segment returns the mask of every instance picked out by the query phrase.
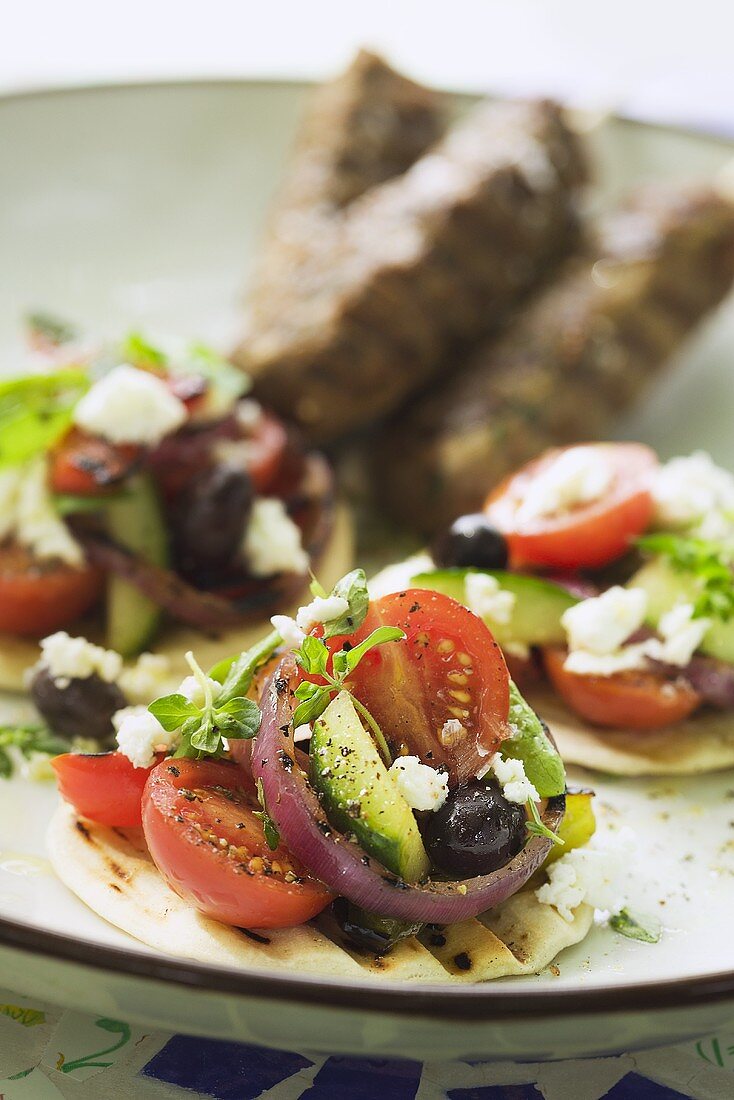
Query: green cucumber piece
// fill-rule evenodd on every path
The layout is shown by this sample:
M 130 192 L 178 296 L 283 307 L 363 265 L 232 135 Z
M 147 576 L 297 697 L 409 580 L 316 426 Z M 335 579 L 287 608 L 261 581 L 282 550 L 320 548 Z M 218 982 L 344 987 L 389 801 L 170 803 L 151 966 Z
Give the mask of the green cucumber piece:
M 108 533 L 114 541 L 156 565 L 168 566 L 168 545 L 167 534 L 155 487 L 149 477 L 142 475 L 130 482 L 125 494 L 110 500 L 105 512 Z M 151 642 L 159 626 L 161 615 L 161 608 L 133 586 L 117 576 L 110 575 L 107 583 L 106 604 L 106 644 L 124 657 L 135 657 Z
M 647 624 L 656 629 L 661 617 L 678 603 L 687 602 L 694 603 L 701 591 L 693 574 L 675 568 L 664 556 L 647 562 L 628 582 L 627 587 L 643 588 L 648 596 Z M 702 640 L 700 650 L 704 653 L 719 660 L 734 664 L 734 619 L 727 621 L 715 619 Z
M 562 587 L 543 578 L 504 571 L 489 571 L 460 569 L 456 568 L 418 574 L 411 579 L 411 586 L 439 591 L 466 605 L 465 582 L 467 574 L 481 572 L 496 579 L 501 589 L 513 593 L 516 599 L 509 622 L 502 624 L 489 619 L 485 620 L 500 646 L 513 643 L 527 646 L 561 644 L 566 642 L 566 636 L 560 620 L 563 613 L 580 601 Z
M 418 882 L 426 877 L 430 865 L 412 809 L 401 795 L 381 759 L 374 742 L 363 726 L 348 692 L 341 691 L 314 724 L 310 747 L 310 768 L 312 784 L 318 792 L 329 820 L 340 831 L 354 834 L 360 847 L 384 866 L 407 882 Z

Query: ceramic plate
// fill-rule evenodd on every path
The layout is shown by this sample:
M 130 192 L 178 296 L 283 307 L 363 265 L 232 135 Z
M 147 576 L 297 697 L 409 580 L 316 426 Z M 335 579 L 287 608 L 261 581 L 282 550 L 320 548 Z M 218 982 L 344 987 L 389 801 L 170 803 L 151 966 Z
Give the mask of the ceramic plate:
M 220 970 L 152 954 L 90 913 L 55 880 L 44 857 L 43 833 L 56 799 L 54 789 L 22 780 L 0 781 L 0 975 L 3 987 L 158 1027 L 332 1053 L 342 1051 L 436 1058 L 562 1058 L 672 1042 L 734 1021 L 734 774 L 676 781 L 624 782 L 575 774 L 574 779 L 595 785 L 604 830 L 632 824 L 638 841 L 630 873 L 636 908 L 662 921 L 664 936 L 655 947 L 624 939 L 598 926 L 584 943 L 560 955 L 557 966 L 534 978 L 452 988 L 343 983 Z M 31 307 L 45 307 L 95 330 L 115 334 L 133 326 L 227 343 L 236 330 L 238 308 L 266 207 L 294 129 L 304 90 L 295 84 L 239 83 L 107 88 L 16 96 L 0 100 L 0 148 L 4 149 L 0 202 L 0 361 L 6 371 L 20 364 L 19 317 Z M 734 347 L 734 307 L 726 306 L 686 349 L 679 362 L 619 434 L 645 439 L 667 455 L 705 445 L 721 463 L 734 467 L 733 399 L 730 364 Z M 609 119 L 593 133 L 601 168 L 595 202 L 603 203 L 643 179 L 709 178 L 734 155 L 734 146 L 703 136 Z M 3 716 L 23 704 L 5 700 Z

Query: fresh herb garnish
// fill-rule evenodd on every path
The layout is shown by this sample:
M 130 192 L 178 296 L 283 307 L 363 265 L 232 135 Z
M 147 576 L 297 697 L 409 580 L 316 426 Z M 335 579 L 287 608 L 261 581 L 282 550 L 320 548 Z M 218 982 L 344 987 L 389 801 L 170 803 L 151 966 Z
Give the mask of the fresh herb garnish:
M 25 725 L 23 726 L 0 726 L 0 777 L 9 778 L 13 772 L 13 757 L 9 749 L 14 748 L 20 752 L 25 759 L 30 760 L 36 753 L 54 756 L 69 751 L 69 744 L 51 733 L 44 725 Z
M 330 653 L 323 641 L 308 635 L 295 655 L 297 662 L 306 674 L 320 676 L 327 683 L 317 684 L 307 680 L 300 683 L 294 693 L 299 702 L 294 714 L 293 722 L 295 726 L 311 723 L 325 711 L 332 697 L 345 689 L 349 693 L 356 710 L 369 726 L 381 755 L 388 767 L 392 761 L 390 751 L 381 729 L 367 709 L 351 692 L 346 680 L 369 651 L 383 644 L 404 639 L 406 634 L 397 627 L 382 626 L 373 631 L 362 643 L 352 648 L 343 648 L 333 655 L 331 674 L 327 669 Z
M 44 311 L 33 311 L 25 317 L 26 326 L 31 336 L 40 338 L 49 344 L 57 347 L 70 342 L 75 339 L 78 334 L 77 329 L 66 321 Z
M 325 640 L 344 634 L 350 634 L 359 629 L 366 617 L 369 605 L 369 595 L 364 569 L 355 569 L 348 573 L 337 582 L 332 591 L 331 595 L 345 599 L 349 605 L 347 610 L 342 616 L 325 624 L 324 636 Z
M 235 697 L 247 695 L 255 674 L 270 658 L 283 642 L 278 631 L 273 631 L 247 650 L 235 657 L 224 659 L 211 668 L 208 674 L 210 678 L 222 684 L 222 691 L 218 699 L 219 705 Z
M 734 574 L 731 567 L 734 562 L 734 550 L 719 542 L 692 537 L 665 533 L 647 535 L 637 541 L 637 545 L 643 552 L 662 556 L 668 559 L 675 570 L 690 574 L 695 581 L 699 591 L 694 601 L 694 618 L 711 617 L 727 622 L 734 613 Z
M 277 827 L 267 811 L 263 786 L 262 779 L 258 778 L 256 786 L 258 801 L 262 808 L 262 811 L 255 811 L 254 816 L 260 820 L 263 826 L 263 832 L 269 848 L 274 851 L 280 846 L 280 835 Z
M 646 943 L 658 943 L 661 937 L 661 930 L 659 924 L 649 919 L 644 923 L 624 907 L 620 912 L 610 917 L 608 926 L 623 936 Z
M 69 367 L 47 374 L 30 376 L 0 382 L 0 467 L 20 464 L 48 450 L 64 433 L 71 423 L 74 407 L 89 387 L 87 371 Z
M 159 698 L 149 705 L 148 709 L 158 720 L 166 732 L 181 731 L 181 742 L 174 756 L 201 758 L 205 756 L 221 757 L 225 749 L 222 739 L 252 739 L 259 730 L 261 719 L 260 709 L 254 701 L 243 696 L 232 695 L 225 699 L 224 690 L 215 701 L 211 682 L 195 660 L 190 651 L 185 657 L 202 690 L 203 703 L 199 706 L 178 692 Z
M 526 823 L 527 830 L 531 835 L 544 837 L 551 840 L 554 845 L 565 846 L 565 841 L 542 822 L 537 806 L 533 799 L 529 799 L 525 806 L 530 815 L 530 819 Z
M 202 343 L 194 343 L 189 346 L 186 358 L 191 371 L 205 378 L 219 393 L 223 403 L 232 403 L 248 392 L 251 387 L 251 381 L 246 374 L 215 350 Z
M 134 366 L 145 366 L 164 367 L 167 363 L 167 357 L 164 351 L 147 341 L 140 332 L 130 332 L 121 343 L 120 352 L 122 359 Z

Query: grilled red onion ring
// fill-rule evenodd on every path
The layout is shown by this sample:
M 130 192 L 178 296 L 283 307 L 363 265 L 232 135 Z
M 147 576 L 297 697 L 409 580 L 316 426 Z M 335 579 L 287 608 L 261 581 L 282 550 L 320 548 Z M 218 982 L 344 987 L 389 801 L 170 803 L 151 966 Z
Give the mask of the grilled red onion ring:
M 290 851 L 319 879 L 355 904 L 387 917 L 431 923 L 450 923 L 474 917 L 515 894 L 541 865 L 551 846 L 550 839 L 532 836 L 519 854 L 507 865 L 490 874 L 460 881 L 408 884 L 397 878 L 331 826 L 317 797 L 297 763 L 293 735 L 293 684 L 298 669 L 291 654 L 282 660 L 266 684 L 262 697 L 262 722 L 252 750 L 252 770 L 256 779 L 261 779 L 268 811 Z M 550 799 L 541 819 L 553 831 L 560 825 L 565 807 L 565 796 Z

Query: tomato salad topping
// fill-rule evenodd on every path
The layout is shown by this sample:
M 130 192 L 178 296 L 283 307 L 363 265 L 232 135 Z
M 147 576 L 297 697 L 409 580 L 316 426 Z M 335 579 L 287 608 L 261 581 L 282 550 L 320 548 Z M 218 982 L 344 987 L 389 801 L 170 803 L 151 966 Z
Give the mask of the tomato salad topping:
M 333 490 L 331 472 L 322 457 L 305 451 L 291 431 L 247 395 L 248 378 L 212 350 L 197 344 L 172 357 L 134 333 L 119 345 L 91 349 L 71 340 L 68 328 L 43 318 L 35 320 L 34 344 L 43 355 L 43 371 L 0 383 L 0 632 L 33 638 L 66 628 L 91 611 L 103 613 L 107 644 L 128 658 L 142 651 L 156 635 L 163 615 L 207 631 L 228 628 L 270 613 L 292 602 L 305 587 L 308 571 L 328 542 L 332 528 Z
M 549 731 L 530 708 L 511 679 L 499 645 L 483 621 L 447 594 L 418 587 L 371 599 L 363 570 L 355 569 L 327 593 L 313 580 L 311 601 L 292 619 L 275 614 L 273 631 L 252 648 L 205 671 L 187 654 L 191 672 L 177 691 L 142 707 L 126 705 L 112 716 L 117 750 L 88 755 L 67 752 L 53 761 L 62 795 L 82 815 L 106 825 L 141 826 L 151 855 L 163 877 L 176 892 L 210 918 L 249 928 L 285 927 L 309 920 L 329 905 L 350 941 L 382 951 L 428 924 L 461 921 L 487 911 L 525 886 L 557 846 L 578 847 L 594 832 L 593 813 L 577 805 L 567 832 L 565 772 Z M 119 691 L 118 671 L 106 650 L 84 650 L 88 680 Z M 42 660 L 35 673 L 31 692 L 39 704 L 54 677 Z M 59 732 L 58 712 L 46 704 L 47 724 Z M 57 685 L 61 708 L 76 679 Z M 51 659 L 60 644 L 46 645 Z

